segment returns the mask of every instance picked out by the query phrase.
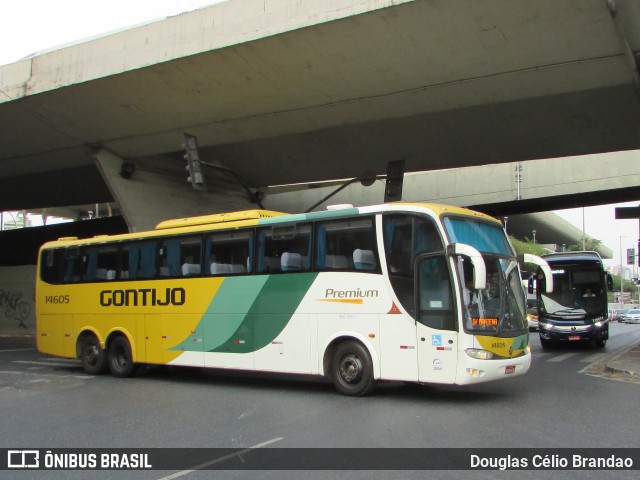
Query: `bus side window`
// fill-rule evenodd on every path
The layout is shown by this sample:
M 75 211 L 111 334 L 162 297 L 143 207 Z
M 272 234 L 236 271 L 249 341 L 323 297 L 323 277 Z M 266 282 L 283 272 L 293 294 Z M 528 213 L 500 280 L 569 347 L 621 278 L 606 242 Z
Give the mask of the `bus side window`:
M 241 230 L 232 232 L 221 232 L 212 234 L 207 237 L 205 242 L 204 271 L 205 275 L 214 275 L 218 276 L 239 275 L 246 274 L 252 272 L 253 264 L 253 241 L 254 235 L 253 230 Z
M 383 216 L 383 234 L 385 253 L 390 283 L 401 304 L 410 314 L 414 315 L 414 262 L 418 255 L 426 253 L 439 252 L 444 250 L 443 244 L 434 224 L 429 218 L 408 214 L 390 213 Z
M 428 327 L 444 330 L 456 330 L 456 326 L 452 298 L 451 278 L 448 269 L 445 254 L 425 257 L 419 261 L 417 275 L 419 297 L 417 301 L 419 314 L 417 320 Z
M 121 271 L 120 278 L 137 279 L 150 279 L 155 277 L 156 271 L 157 250 L 155 241 L 148 242 L 134 242 L 124 245 L 122 251 Z
M 103 246 L 89 247 L 85 251 L 86 261 L 86 267 L 83 276 L 83 281 L 101 281 L 114 280 L 117 267 L 117 249 L 116 245 L 101 245 Z
M 354 218 L 321 222 L 316 225 L 315 269 L 319 271 L 357 271 L 369 273 L 380 273 L 380 265 L 378 257 L 373 217 L 360 217 Z
M 84 267 L 83 256 L 80 248 L 76 247 L 70 247 L 65 250 L 65 253 L 63 283 L 78 283 L 82 277 Z
M 44 281 L 51 284 L 61 284 L 64 280 L 64 269 L 65 265 L 64 254 L 65 250 L 59 248 L 57 249 L 48 249 L 43 251 L 40 262 L 40 278 Z
M 161 277 L 200 276 L 201 272 L 201 236 L 192 236 L 190 237 L 171 237 L 166 239 L 161 242 L 159 252 L 159 267 L 158 271 L 159 277 Z
M 257 262 L 256 269 L 257 273 L 294 272 L 310 271 L 311 257 L 311 224 L 289 224 L 263 228 L 257 231 L 257 243 L 256 256 Z

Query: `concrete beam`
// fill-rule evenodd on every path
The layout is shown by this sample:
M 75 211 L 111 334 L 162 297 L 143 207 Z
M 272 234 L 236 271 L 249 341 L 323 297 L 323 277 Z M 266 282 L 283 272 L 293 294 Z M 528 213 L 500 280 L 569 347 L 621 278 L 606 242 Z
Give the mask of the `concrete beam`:
M 583 195 L 591 192 L 612 191 L 640 186 L 640 151 L 627 151 L 597 155 L 581 156 L 486 165 L 481 166 L 412 173 L 405 174 L 402 201 L 424 201 L 463 206 L 478 206 L 545 199 L 556 196 Z M 293 186 L 272 188 L 266 191 L 265 208 L 295 212 L 306 209 L 333 191 L 338 183 L 332 182 L 326 185 L 316 184 L 296 190 Z M 383 202 L 384 195 L 384 181 L 380 180 L 370 187 L 362 187 L 357 181 L 330 199 L 327 204 L 351 203 L 359 206 Z M 325 209 L 324 203 L 318 209 Z

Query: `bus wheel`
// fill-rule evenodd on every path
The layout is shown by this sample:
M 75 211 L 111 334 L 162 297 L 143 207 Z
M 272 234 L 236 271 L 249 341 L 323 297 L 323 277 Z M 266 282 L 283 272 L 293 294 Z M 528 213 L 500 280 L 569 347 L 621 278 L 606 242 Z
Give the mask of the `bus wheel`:
M 606 345 L 606 340 L 604 339 L 597 339 L 599 340 L 595 340 L 595 347 L 598 348 L 604 348 Z
M 372 392 L 376 385 L 373 375 L 373 368 L 371 359 L 368 351 L 361 343 L 353 341 L 349 341 L 338 345 L 333 356 L 331 367 L 332 380 L 337 390 L 344 395 L 357 396 L 363 396 Z
M 94 335 L 90 335 L 81 340 L 80 353 L 81 364 L 84 371 L 88 374 L 95 375 L 105 373 L 107 370 L 107 356 L 104 350 L 102 349 L 98 340 Z
M 112 375 L 118 377 L 124 378 L 132 376 L 134 373 L 134 364 L 132 360 L 131 348 L 127 339 L 122 336 L 117 336 L 108 344 L 107 355 L 108 365 Z

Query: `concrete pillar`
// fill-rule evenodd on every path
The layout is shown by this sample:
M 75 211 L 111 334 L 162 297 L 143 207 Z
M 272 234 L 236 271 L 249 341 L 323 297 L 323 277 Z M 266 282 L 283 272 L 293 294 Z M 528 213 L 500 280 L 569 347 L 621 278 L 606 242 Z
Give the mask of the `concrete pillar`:
M 187 181 L 187 174 L 184 162 L 166 157 L 158 157 L 139 159 L 132 161 L 125 160 L 105 150 L 99 150 L 94 155 L 95 162 L 119 207 L 131 232 L 153 229 L 161 221 L 173 218 L 178 218 L 224 212 L 259 208 L 250 202 L 247 194 L 230 175 L 223 172 L 205 171 L 208 191 L 195 191 Z M 135 166 L 130 175 L 121 175 L 124 162 Z

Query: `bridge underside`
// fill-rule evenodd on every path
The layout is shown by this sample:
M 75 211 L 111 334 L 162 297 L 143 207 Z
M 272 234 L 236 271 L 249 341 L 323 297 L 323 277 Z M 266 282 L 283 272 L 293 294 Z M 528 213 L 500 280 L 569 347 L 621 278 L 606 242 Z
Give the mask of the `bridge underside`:
M 182 131 L 197 135 L 203 158 L 233 169 L 255 187 L 360 176 L 365 171 L 384 173 L 388 161 L 405 159 L 407 172 L 640 149 L 640 110 L 634 53 L 640 49 L 640 3 L 619 0 L 615 16 L 604 1 L 559 2 L 551 0 L 374 1 L 339 0 L 312 4 L 290 0 L 262 4 L 232 1 L 40 55 L 1 68 L 0 131 L 0 210 L 47 207 L 117 201 L 112 182 L 95 161 L 95 151 L 104 150 L 144 171 L 170 172 L 177 177 L 171 188 L 190 198 L 189 185 L 183 181 Z M 563 200 L 595 203 L 590 194 Z M 636 196 L 634 188 L 623 195 Z

